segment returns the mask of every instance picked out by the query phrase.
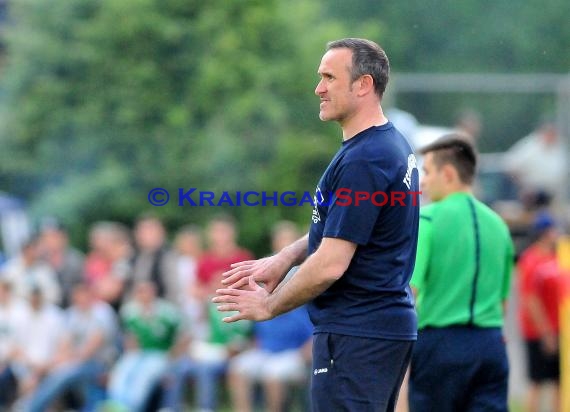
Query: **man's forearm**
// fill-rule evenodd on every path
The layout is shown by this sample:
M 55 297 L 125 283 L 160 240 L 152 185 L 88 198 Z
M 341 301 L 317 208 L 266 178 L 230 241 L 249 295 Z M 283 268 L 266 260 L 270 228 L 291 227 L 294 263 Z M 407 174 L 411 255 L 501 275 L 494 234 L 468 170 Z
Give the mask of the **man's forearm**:
M 78 356 L 81 361 L 85 361 L 91 359 L 97 352 L 101 348 L 104 343 L 104 337 L 102 333 L 98 333 L 91 337 L 85 345 L 84 347 L 79 350 Z
M 345 241 L 334 239 L 325 239 L 318 250 L 306 260 L 292 278 L 275 290 L 273 294 L 268 297 L 268 303 L 271 314 L 275 316 L 293 309 L 306 303 L 321 294 L 343 275 L 347 268 L 355 251 L 356 245 Z
M 300 306 L 308 302 L 323 292 L 337 280 L 335 278 L 320 276 L 323 272 L 323 268 L 319 267 L 318 258 L 313 255 L 306 260 L 306 261 L 289 281 L 281 284 L 269 298 L 268 304 L 271 312 L 274 317 Z
M 291 266 L 298 265 L 305 261 L 307 257 L 308 249 L 308 233 L 290 245 L 281 250 L 278 254 L 287 259 Z

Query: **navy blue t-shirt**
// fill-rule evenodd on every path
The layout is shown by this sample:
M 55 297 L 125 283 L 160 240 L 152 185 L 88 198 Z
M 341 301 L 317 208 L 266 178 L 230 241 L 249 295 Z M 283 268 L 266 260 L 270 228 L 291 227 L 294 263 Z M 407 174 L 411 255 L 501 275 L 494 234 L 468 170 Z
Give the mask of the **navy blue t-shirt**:
M 409 143 L 389 121 L 381 126 L 374 126 L 361 132 L 343 143 L 324 173 L 317 186 L 311 226 L 309 233 L 309 254 L 315 253 L 323 237 L 339 238 L 356 243 L 357 248 L 348 268 L 341 278 L 307 305 L 311 320 L 315 326 L 315 333 L 324 332 L 363 337 L 403 340 L 414 340 L 417 336 L 417 320 L 409 283 L 415 263 L 419 216 L 418 173 L 415 157 Z

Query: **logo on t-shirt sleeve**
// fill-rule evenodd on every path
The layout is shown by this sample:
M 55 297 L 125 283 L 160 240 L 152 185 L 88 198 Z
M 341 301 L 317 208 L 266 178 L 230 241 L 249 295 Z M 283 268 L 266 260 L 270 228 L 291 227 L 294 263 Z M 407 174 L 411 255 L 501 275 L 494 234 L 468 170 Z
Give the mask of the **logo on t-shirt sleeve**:
M 312 220 L 315 224 L 321 221 L 321 218 L 318 209 L 318 205 L 323 203 L 324 201 L 324 197 L 321 190 L 319 186 L 316 187 L 316 192 L 314 197 L 313 202 L 314 207 L 312 213 Z
M 410 154 L 408 157 L 408 162 L 407 169 L 403 182 L 409 190 L 411 189 L 411 185 L 412 175 L 414 169 L 417 169 L 417 163 L 416 158 L 414 154 Z

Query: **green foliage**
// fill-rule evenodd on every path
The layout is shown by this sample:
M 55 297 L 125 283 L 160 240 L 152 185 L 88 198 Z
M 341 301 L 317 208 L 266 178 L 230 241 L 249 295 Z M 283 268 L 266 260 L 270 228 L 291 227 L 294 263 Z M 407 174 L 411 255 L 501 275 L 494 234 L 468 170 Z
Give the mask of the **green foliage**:
M 29 0 L 13 3 L 13 26 L 7 33 L 8 66 L 1 82 L 4 96 L 0 114 L 6 125 L 0 136 L 4 150 L 1 155 L 2 183 L 31 201 L 36 215 L 55 214 L 73 225 L 111 217 L 127 221 L 148 208 L 147 193 L 153 187 L 166 187 L 172 194 L 170 205 L 152 210 L 173 227 L 189 222 L 202 223 L 219 208 L 176 206 L 177 188 L 215 191 L 260 190 L 262 184 L 272 185 L 268 175 L 284 175 L 278 168 L 289 164 L 278 149 L 291 134 L 302 142 L 304 134 L 318 135 L 324 130 L 317 118 L 318 101 L 313 94 L 318 58 L 328 37 L 341 30 L 338 25 L 320 24 L 310 42 L 300 42 L 297 35 L 318 16 L 318 7 L 290 3 L 287 9 L 275 1 L 240 1 L 214 0 L 207 3 L 183 0 L 53 0 L 48 3 Z M 236 208 L 229 210 L 243 222 L 245 242 L 254 247 L 268 225 L 289 212 L 283 208 L 250 211 Z M 297 174 L 286 190 L 296 190 L 309 179 L 315 184 L 319 173 L 313 169 L 310 176 Z M 302 223 L 310 218 L 310 209 L 295 215 Z M 302 157 L 303 150 L 285 152 L 292 158 Z M 333 153 L 323 149 L 320 164 Z M 320 146 L 328 146 L 322 135 Z
M 325 10 L 328 17 L 345 19 L 351 23 L 376 23 L 385 25 L 386 29 L 377 40 L 386 48 L 393 66 L 400 72 L 553 72 L 566 73 L 570 65 L 570 28 L 567 22 L 570 11 L 570 3 L 564 0 L 525 0 L 514 3 L 506 0 L 466 0 L 459 2 L 452 0 L 418 0 L 394 1 L 354 0 L 350 2 L 339 0 L 331 0 L 326 3 Z

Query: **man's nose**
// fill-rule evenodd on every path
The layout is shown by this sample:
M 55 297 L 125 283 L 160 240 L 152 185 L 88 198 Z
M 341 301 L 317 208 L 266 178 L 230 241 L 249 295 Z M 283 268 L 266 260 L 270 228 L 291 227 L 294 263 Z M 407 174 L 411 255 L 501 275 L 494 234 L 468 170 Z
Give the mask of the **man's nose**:
M 315 89 L 315 94 L 319 96 L 326 92 L 326 88 L 324 85 L 324 81 L 322 80 L 320 80 L 317 85 Z

